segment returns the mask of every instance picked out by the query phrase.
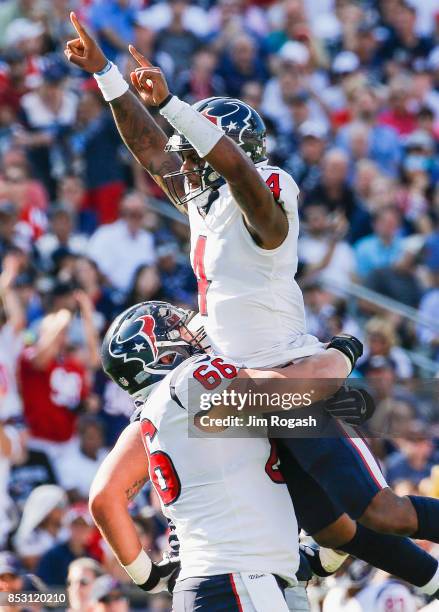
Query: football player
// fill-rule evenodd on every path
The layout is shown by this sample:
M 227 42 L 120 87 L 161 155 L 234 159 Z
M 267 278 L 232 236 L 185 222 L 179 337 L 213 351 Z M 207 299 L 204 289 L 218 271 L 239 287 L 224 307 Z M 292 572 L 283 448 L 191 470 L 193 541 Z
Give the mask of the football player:
M 179 209 L 188 214 L 191 228 L 191 260 L 198 282 L 200 312 L 215 351 L 247 367 L 265 367 L 278 366 L 322 351 L 322 344 L 314 337 L 306 334 L 302 294 L 294 280 L 297 264 L 298 215 L 297 204 L 298 188 L 291 176 L 280 169 L 269 166 L 266 159 L 263 121 L 253 109 L 238 100 L 215 98 L 200 102 L 192 107 L 171 94 L 161 70 L 153 66 L 131 46 L 131 53 L 140 66 L 130 76 L 144 105 L 132 92 L 115 65 L 108 61 L 73 13 L 72 22 L 79 36 L 67 44 L 65 54 L 70 61 L 94 75 L 105 98 L 110 104 L 118 128 L 126 144 L 136 158 L 166 192 Z M 340 548 L 372 564 L 434 592 L 439 589 L 439 563 L 405 538 L 395 538 L 392 533 L 439 542 L 439 501 L 419 496 L 399 497 L 388 487 L 376 461 L 363 440 L 346 436 L 324 440 L 286 439 L 281 444 L 287 481 L 308 493 L 298 514 L 301 525 L 323 545 Z M 359 345 L 351 338 L 337 339 L 337 347 L 346 354 L 348 371 L 359 355 Z M 176 131 L 169 141 L 145 106 L 154 106 Z M 356 496 L 352 495 L 351 482 L 357 485 Z M 317 369 L 314 377 L 323 376 Z
M 122 388 L 129 392 L 140 409 L 140 420 L 128 426 L 100 468 L 90 491 L 90 507 L 96 523 L 130 577 L 144 590 L 154 593 L 174 584 L 179 563 L 171 559 L 155 566 L 143 549 L 128 510 L 129 503 L 149 477 L 160 499 L 163 513 L 174 522 L 179 541 L 181 568 L 173 594 L 173 611 L 178 612 L 203 611 L 280 612 L 288 610 L 282 591 L 286 586 L 295 584 L 295 574 L 299 564 L 298 533 L 291 496 L 279 473 L 275 449 L 266 437 L 188 437 L 189 388 L 191 381 L 205 389 L 198 373 L 210 371 L 225 382 L 254 375 L 252 371 L 204 352 L 201 335 L 193 335 L 188 327 L 189 313 L 163 302 L 145 302 L 127 309 L 111 325 L 103 341 L 102 360 L 105 372 Z M 325 362 L 337 363 L 340 379 L 345 371 L 345 358 L 333 348 L 309 359 L 317 367 L 324 367 Z M 293 376 L 298 381 L 309 374 L 307 362 L 293 367 L 264 371 L 264 378 Z

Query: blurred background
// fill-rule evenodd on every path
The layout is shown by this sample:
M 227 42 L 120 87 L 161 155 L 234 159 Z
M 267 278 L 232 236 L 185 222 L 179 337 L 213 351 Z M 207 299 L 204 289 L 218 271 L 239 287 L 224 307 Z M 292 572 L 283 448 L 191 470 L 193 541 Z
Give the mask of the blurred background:
M 168 596 L 145 599 L 134 589 L 129 603 L 121 588 L 128 580 L 93 527 L 86 508 L 88 488 L 99 465 L 134 410 L 129 397 L 101 374 L 99 356 L 100 340 L 111 320 L 128 306 L 142 300 L 163 299 L 187 307 L 196 307 L 196 283 L 188 261 L 188 225 L 124 148 L 95 81 L 66 63 L 61 49 L 73 35 L 68 13 L 73 8 L 99 41 L 106 55 L 126 73 L 132 68 L 126 45 L 131 42 L 165 72 L 172 91 L 190 103 L 214 95 L 236 96 L 255 107 L 267 123 L 269 160 L 290 172 L 300 187 L 299 280 L 304 292 L 309 331 L 325 341 L 341 330 L 361 337 L 367 350 L 354 375 L 368 382 L 379 407 L 375 431 L 393 431 L 393 436 L 371 439 L 389 481 L 399 492 L 439 495 L 439 450 L 436 439 L 438 415 L 435 381 L 439 368 L 439 0 L 168 0 L 0 0 L 0 18 L 0 428 L 0 590 L 21 590 L 31 572 L 47 584 L 70 590 L 70 610 L 92 612 L 137 609 L 159 612 L 171 610 Z M 308 588 L 314 610 L 378 610 L 390 579 L 356 562 L 337 576 Z M 154 494 L 147 486 L 131 506 L 145 547 L 156 560 L 167 546 L 167 527 Z M 419 609 L 428 603 L 400 584 L 404 610 Z M 419 388 L 430 385 L 430 393 L 419 393 Z

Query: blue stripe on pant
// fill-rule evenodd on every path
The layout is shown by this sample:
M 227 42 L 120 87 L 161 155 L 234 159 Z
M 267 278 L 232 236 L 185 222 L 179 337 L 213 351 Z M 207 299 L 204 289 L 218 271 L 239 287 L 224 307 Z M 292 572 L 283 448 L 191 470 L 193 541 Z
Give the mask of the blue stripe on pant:
M 240 604 L 233 586 L 233 579 L 231 574 L 222 574 L 222 575 L 188 578 L 181 581 L 177 582 L 173 595 L 173 612 L 242 612 L 242 608 Z
M 386 484 L 373 457 L 368 450 L 363 440 L 339 436 L 339 437 L 314 439 L 294 438 L 276 440 L 281 470 L 291 495 L 299 525 L 309 533 L 313 534 L 330 525 L 344 512 L 356 520 L 362 515 L 374 497 Z

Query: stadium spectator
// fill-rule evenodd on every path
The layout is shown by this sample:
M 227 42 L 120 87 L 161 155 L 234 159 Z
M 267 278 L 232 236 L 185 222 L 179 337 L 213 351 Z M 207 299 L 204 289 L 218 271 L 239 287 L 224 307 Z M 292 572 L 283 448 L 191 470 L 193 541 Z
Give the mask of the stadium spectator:
M 75 258 L 72 278 L 86 294 L 94 305 L 96 325 L 100 331 L 103 331 L 115 317 L 120 307 L 121 295 L 105 282 L 100 273 L 97 265 L 95 261 L 85 256 L 79 256 Z
M 374 230 L 373 234 L 362 239 L 356 243 L 355 248 L 357 264 L 357 271 L 360 277 L 364 278 L 376 270 L 382 268 L 389 267 L 397 261 L 402 253 L 402 244 L 401 239 L 398 233 L 400 229 L 400 216 L 398 212 L 395 208 L 388 207 L 377 212 L 374 219 L 373 226 Z
M 182 73 L 176 81 L 175 91 L 178 96 L 191 104 L 197 101 L 215 96 L 224 95 L 225 89 L 225 85 L 223 79 L 218 75 L 214 73 L 217 65 L 217 55 L 207 48 L 202 48 L 194 54 L 192 64 L 190 68 Z
M 165 297 L 163 293 L 163 289 L 158 269 L 155 265 L 141 265 L 136 269 L 133 279 L 132 285 L 127 295 L 127 298 L 124 307 L 132 306 L 142 301 L 159 300 L 165 301 Z
M 320 181 L 308 196 L 305 203 L 317 201 L 327 205 L 328 209 L 332 212 L 337 212 L 342 214 L 349 220 L 354 212 L 355 204 L 354 194 L 348 183 L 348 157 L 342 150 L 336 149 L 332 149 L 325 154 L 322 161 L 322 175 Z
M 143 224 L 146 211 L 146 203 L 144 198 L 141 194 L 133 192 L 124 197 L 121 204 L 120 219 L 113 223 L 99 228 L 91 238 L 89 244 L 88 254 L 96 263 L 103 274 L 115 288 L 123 292 L 127 292 L 129 288 L 136 270 L 142 264 L 151 265 L 155 260 L 154 240 L 151 234 L 143 229 Z
M 370 86 L 363 85 L 355 87 L 352 93 L 352 104 L 349 110 L 352 115 L 352 121 L 359 122 L 369 127 L 369 144 L 368 157 L 376 163 L 380 170 L 393 177 L 397 175 L 399 162 L 401 157 L 401 142 L 396 131 L 393 127 L 376 122 L 380 107 L 380 103 L 377 91 Z M 348 151 L 349 133 L 351 126 L 348 122 L 338 133 L 337 138 L 337 145 Z
M 99 0 L 92 5 L 89 17 L 91 25 L 97 34 L 99 43 L 107 57 L 112 61 L 116 60 L 119 55 L 127 53 L 127 45 L 133 41 L 134 37 L 134 28 L 136 20 L 136 15 L 134 9 L 131 5 L 130 0 Z
M 123 179 L 123 167 L 120 153 L 121 141 L 110 112 L 102 97 L 94 79 L 85 83 L 79 103 L 77 128 L 70 138 L 70 145 L 75 159 L 81 161 L 87 194 L 86 192 L 83 208 L 94 214 L 98 224 L 111 223 L 117 219 L 120 201 L 125 190 Z M 111 158 L 111 165 L 107 162 Z
M 67 496 L 61 487 L 53 484 L 38 486 L 32 490 L 23 507 L 21 519 L 13 539 L 15 548 L 25 566 L 30 570 L 34 570 L 42 555 L 63 539 L 64 533 L 62 527 L 62 523 L 67 503 Z
M 425 242 L 424 264 L 429 272 L 429 289 L 423 297 L 419 305 L 419 313 L 430 320 L 436 320 L 439 304 L 439 233 L 433 233 Z M 419 324 L 417 331 L 419 339 L 425 347 L 429 347 L 430 356 L 437 361 L 439 360 L 439 330 L 435 330 L 430 326 Z
M 352 248 L 343 240 L 347 229 L 347 223 L 345 218 L 340 216 L 331 216 L 328 206 L 317 202 L 308 204 L 304 212 L 304 232 L 299 241 L 299 255 L 301 262 L 306 265 L 301 275 L 304 281 L 319 282 L 340 285 L 348 283 L 355 273 L 355 263 Z
M 159 31 L 156 43 L 156 52 L 165 53 L 172 59 L 174 70 L 175 77 L 184 70 L 188 69 L 194 54 L 199 48 L 201 44 L 200 38 L 192 31 L 187 28 L 184 19 L 184 17 L 188 3 L 184 0 L 171 0 L 169 3 L 171 14 L 169 24 Z
M 17 253 L 11 252 L 4 256 L 2 263 L 3 267 L 0 277 L 0 394 L 1 400 L 0 421 L 5 423 L 8 419 L 20 417 L 22 412 L 22 404 L 15 376 L 18 357 L 22 349 L 22 342 L 21 333 L 26 326 L 25 314 L 14 286 L 20 271 L 21 264 L 20 257 Z
M 162 286 L 166 295 L 167 300 L 187 308 L 196 308 L 196 293 L 197 291 L 196 280 L 189 265 L 181 255 L 178 245 L 174 242 L 161 245 L 157 250 L 158 268 Z
M 12 464 L 22 461 L 25 453 L 26 441 L 24 432 L 13 425 L 13 420 L 21 417 L 22 409 L 22 404 L 18 389 L 15 375 L 18 359 L 22 346 L 21 333 L 25 325 L 24 313 L 13 285 L 19 272 L 20 261 L 18 257 L 8 253 L 3 260 L 3 270 L 0 276 L 0 474 L 0 548 L 5 545 L 8 533 L 13 526 L 12 509 L 11 500 L 8 493 L 8 481 Z
M 397 440 L 399 450 L 389 456 L 387 462 L 386 476 L 391 487 L 394 484 L 399 480 L 407 480 L 417 485 L 424 478 L 429 476 L 433 465 L 437 464 L 439 460 L 439 455 L 437 450 L 436 450 L 426 427 L 422 422 L 414 420 L 411 424 L 409 431 L 405 437 Z
M 77 425 L 78 437 L 62 456 L 56 466 L 60 484 L 68 494 L 71 502 L 87 501 L 90 487 L 97 470 L 108 452 L 104 447 L 104 436 L 102 424 L 97 418 L 91 415 L 83 415 L 79 420 Z
M 42 260 L 43 265 L 46 270 L 56 269 L 55 262 L 57 252 L 62 248 L 73 254 L 81 254 L 85 252 L 87 241 L 85 236 L 75 232 L 73 216 L 67 206 L 60 205 L 52 208 L 50 218 L 50 230 L 38 239 L 35 245 Z
M 257 80 L 263 82 L 266 77 L 265 67 L 259 56 L 257 42 L 249 35 L 242 33 L 236 36 L 231 42 L 230 48 L 226 50 L 221 60 L 218 68 L 218 72 L 225 84 L 226 89 L 231 97 L 239 97 L 243 86 L 249 81 Z
M 325 127 L 317 122 L 309 121 L 304 121 L 298 130 L 300 141 L 300 146 L 299 150 L 294 152 L 285 162 L 285 168 L 295 179 L 303 194 L 308 194 L 316 187 L 320 180 L 321 176 L 321 162 L 325 147 L 325 139 L 327 135 Z
M 426 36 L 420 36 L 415 31 L 417 11 L 415 6 L 409 2 L 400 2 L 398 5 L 398 10 L 389 14 L 391 26 L 389 37 L 380 50 L 380 59 L 387 61 L 394 61 L 405 67 L 410 67 L 417 58 L 422 58 L 427 56 L 431 50 L 432 46 L 432 42 L 430 38 Z
M 90 596 L 96 579 L 104 574 L 104 570 L 98 562 L 91 558 L 85 557 L 81 557 L 71 562 L 68 567 L 67 582 L 67 590 L 69 602 L 69 607 L 67 612 L 83 612 L 88 609 L 90 601 Z
M 127 598 L 121 588 L 121 584 L 109 575 L 104 575 L 95 580 L 90 595 L 90 612 L 128 612 L 129 610 Z
M 411 378 L 413 375 L 413 368 L 410 360 L 398 344 L 395 328 L 391 321 L 378 317 L 374 317 L 368 321 L 365 327 L 366 334 L 365 351 L 365 360 L 356 367 L 360 371 L 367 371 L 369 360 L 375 356 L 381 356 L 389 359 L 394 363 L 396 374 L 398 379 L 405 378 Z
M 16 145 L 25 147 L 29 161 L 36 177 L 42 181 L 52 198 L 56 191 L 56 180 L 65 173 L 69 163 L 69 150 L 67 146 L 67 137 L 76 119 L 77 105 L 77 96 L 63 85 L 66 77 L 66 68 L 58 62 L 49 64 L 42 74 L 42 83 L 37 90 L 24 95 L 21 100 L 21 111 L 23 130 L 17 133 L 15 140 Z
M 85 366 L 68 351 L 67 331 L 72 319 L 71 312 L 64 308 L 45 317 L 40 325 L 38 339 L 34 345 L 25 349 L 21 356 L 19 367 L 23 398 L 24 413 L 32 439 L 32 446 L 36 449 L 46 451 L 50 457 L 56 459 L 74 435 L 78 410 L 87 397 L 88 387 Z
M 68 532 L 68 539 L 64 542 L 55 545 L 51 548 L 41 557 L 36 570 L 36 574 L 47 584 L 51 586 L 64 586 L 66 583 L 69 565 L 75 560 L 88 555 L 89 547 L 93 530 L 93 523 L 86 507 L 78 504 L 71 507 L 65 515 L 64 525 Z

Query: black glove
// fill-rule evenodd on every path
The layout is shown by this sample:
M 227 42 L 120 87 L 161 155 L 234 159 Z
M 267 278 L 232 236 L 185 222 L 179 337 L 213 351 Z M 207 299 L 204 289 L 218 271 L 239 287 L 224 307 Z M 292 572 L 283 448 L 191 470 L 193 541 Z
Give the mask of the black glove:
M 166 557 L 158 564 L 153 563 L 152 566 L 150 575 L 147 581 L 141 585 L 137 585 L 143 590 L 152 593 L 158 593 L 166 590 L 172 594 L 179 571 L 180 571 L 181 565 L 179 560 L 172 560 L 168 557 Z
M 372 417 L 375 410 L 375 404 L 369 393 L 363 389 L 354 388 L 344 385 L 332 397 L 325 401 L 325 410 L 335 418 L 340 419 L 353 426 L 359 426 Z
M 351 363 L 353 369 L 354 369 L 357 361 L 363 354 L 363 346 L 361 342 L 356 337 L 346 334 L 334 336 L 328 344 L 327 349 L 333 348 L 338 350 L 348 357 Z

